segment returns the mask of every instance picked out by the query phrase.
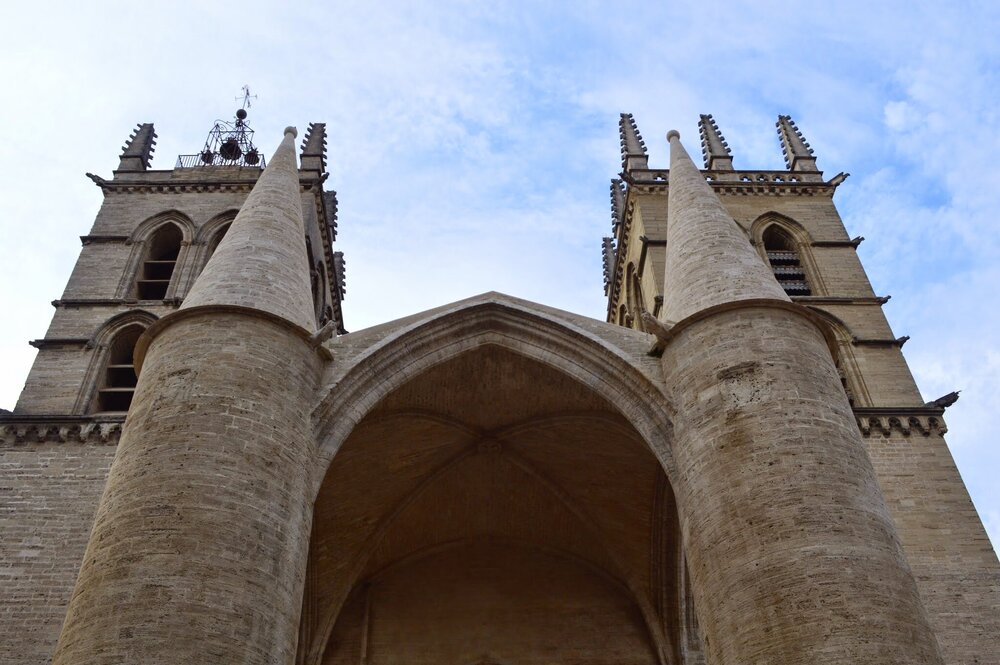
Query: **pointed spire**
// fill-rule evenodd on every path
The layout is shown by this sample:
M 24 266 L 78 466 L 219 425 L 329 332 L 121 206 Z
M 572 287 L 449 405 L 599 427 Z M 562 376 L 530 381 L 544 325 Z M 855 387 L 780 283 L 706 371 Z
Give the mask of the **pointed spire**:
M 678 133 L 673 130 L 667 134 L 671 154 L 667 225 L 667 250 L 665 274 L 663 320 L 676 322 L 705 309 L 728 302 L 751 299 L 790 300 L 778 284 L 771 271 L 751 245 L 746 235 L 726 210 L 680 142 Z
M 287 127 L 282 141 L 238 213 L 230 228 L 193 286 L 181 309 L 188 309 L 201 306 L 228 305 L 260 310 L 282 318 L 310 332 L 316 327 L 312 296 L 294 141 L 297 133 L 294 127 Z
M 604 280 L 604 289 L 605 295 L 609 294 L 610 286 L 613 280 L 613 275 L 615 256 L 614 240 L 610 237 L 604 237 L 602 241 L 602 252 Z
M 612 214 L 613 230 L 617 229 L 619 225 L 623 223 L 625 211 L 625 190 L 623 180 L 615 178 L 611 180 L 611 208 Z
M 144 171 L 148 169 L 154 151 L 157 137 L 152 123 L 139 123 L 130 135 L 126 145 L 122 149 L 118 171 Z
M 327 144 L 325 123 L 310 123 L 304 137 L 301 148 L 301 170 L 314 170 L 324 174 L 326 170 L 326 160 Z
M 810 171 L 814 172 L 818 171 L 814 154 L 809 144 L 795 124 L 789 115 L 779 115 L 776 125 L 782 148 L 786 166 L 789 170 L 797 172 Z
M 733 170 L 732 155 L 728 144 L 722 135 L 712 115 L 708 114 L 700 114 L 699 129 L 701 141 L 701 146 L 704 160 L 705 168 L 709 170 Z
M 632 114 L 628 113 L 621 113 L 619 125 L 623 168 L 627 173 L 635 169 L 648 169 L 648 158 L 645 145 Z

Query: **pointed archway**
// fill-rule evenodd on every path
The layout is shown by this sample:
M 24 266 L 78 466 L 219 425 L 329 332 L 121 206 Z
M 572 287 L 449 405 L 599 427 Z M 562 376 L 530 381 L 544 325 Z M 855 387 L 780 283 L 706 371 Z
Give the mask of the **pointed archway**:
M 325 468 L 319 476 L 300 650 L 302 663 L 392 662 L 394 645 L 407 645 L 407 662 L 472 662 L 482 658 L 511 662 L 598 658 L 602 662 L 679 663 L 684 620 L 683 567 L 676 512 L 665 469 L 669 468 L 669 415 L 652 363 L 646 364 L 649 336 L 492 294 L 343 339 L 328 380 L 329 392 L 317 410 Z

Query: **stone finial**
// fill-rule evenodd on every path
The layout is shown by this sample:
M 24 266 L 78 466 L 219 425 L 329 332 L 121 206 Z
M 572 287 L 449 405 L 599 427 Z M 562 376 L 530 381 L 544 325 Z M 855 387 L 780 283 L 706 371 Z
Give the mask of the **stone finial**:
M 256 309 L 282 318 L 310 332 L 317 328 L 312 296 L 297 164 L 294 145 L 294 134 L 288 131 L 260 176 L 215 252 L 193 286 L 181 309 L 189 309 L 201 306 L 227 305 Z
M 302 170 L 313 170 L 323 174 L 326 170 L 327 143 L 325 123 L 310 123 L 306 132 L 301 146 L 300 161 Z
M 622 160 L 623 168 L 627 172 L 637 169 L 648 169 L 648 157 L 645 145 L 632 114 L 628 113 L 621 113 L 619 125 Z
M 613 230 L 617 229 L 619 225 L 623 223 L 625 212 L 625 187 L 622 180 L 616 178 L 611 180 L 611 187 L 610 191 L 611 197 L 612 226 Z
M 604 281 L 604 289 L 605 295 L 609 295 L 609 290 L 613 280 L 613 275 L 615 256 L 614 238 L 609 237 L 604 237 L 602 241 L 602 253 Z
M 813 151 L 789 115 L 779 115 L 776 125 L 782 148 L 786 166 L 789 170 L 798 172 L 807 171 L 818 171 Z
M 136 126 L 122 150 L 118 171 L 144 171 L 148 169 L 154 151 L 157 137 L 155 132 L 153 123 L 141 123 Z
M 733 170 L 731 150 L 721 133 L 716 122 L 711 114 L 700 114 L 699 131 L 705 168 L 709 170 Z
M 660 319 L 680 321 L 691 315 L 717 305 L 748 299 L 774 299 L 788 302 L 789 298 L 777 282 L 770 269 L 751 245 L 747 236 L 730 215 L 684 148 L 677 133 L 673 131 L 669 134 L 671 156 L 668 201 L 666 258 L 663 312 Z

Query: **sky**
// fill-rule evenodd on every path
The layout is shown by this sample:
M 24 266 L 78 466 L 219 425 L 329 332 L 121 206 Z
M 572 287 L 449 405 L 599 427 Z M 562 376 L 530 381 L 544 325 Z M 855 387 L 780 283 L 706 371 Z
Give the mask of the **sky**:
M 835 196 L 849 234 L 867 238 L 858 250 L 877 294 L 893 296 L 884 309 L 896 335 L 911 336 L 903 351 L 926 400 L 962 389 L 961 400 L 946 413 L 949 445 L 995 545 L 1000 543 L 1000 451 L 989 423 L 1000 391 L 1000 238 L 997 216 L 1000 211 L 1000 2 L 701 3 L 525 2 L 245 2 L 9 3 L 0 30 L 0 312 L 0 408 L 12 409 L 35 354 L 26 341 L 42 337 L 99 205 L 102 196 L 84 172 L 110 177 L 127 136 L 137 122 L 155 122 L 159 138 L 152 168 L 171 168 L 177 155 L 197 152 L 216 118 L 231 119 L 244 83 L 256 94 L 248 117 L 265 155 L 275 150 L 284 126 L 327 122 L 330 180 L 340 200 L 338 248 L 347 256 L 346 326 L 352 331 L 492 289 L 597 318 L 605 314 L 599 239 L 610 232 L 608 182 L 620 169 L 617 120 L 622 111 L 634 113 L 655 167 L 668 167 L 667 130 L 677 128 L 692 155 L 698 156 L 697 114 L 713 113 L 733 151 L 736 168 L 784 168 L 774 124 L 777 114 L 790 114 L 811 144 L 827 177 L 844 170 L 853 174 Z

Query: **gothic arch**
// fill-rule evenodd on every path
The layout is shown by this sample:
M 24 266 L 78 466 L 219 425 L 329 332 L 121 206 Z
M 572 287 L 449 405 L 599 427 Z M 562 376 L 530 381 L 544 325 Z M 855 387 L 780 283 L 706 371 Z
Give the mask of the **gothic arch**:
M 232 223 L 238 213 L 238 209 L 229 209 L 214 216 L 202 225 L 198 230 L 195 236 L 194 241 L 199 244 L 208 244 L 214 240 L 217 233 L 224 227 Z
M 851 402 L 852 406 L 870 406 L 872 402 L 855 354 L 853 342 L 854 336 L 847 324 L 838 317 L 816 306 L 807 306 L 810 311 L 818 315 L 817 323 L 826 328 L 828 342 L 832 339 L 836 346 L 836 351 L 833 358 L 836 366 L 840 373 Z
M 765 263 L 769 263 L 765 250 L 764 235 L 769 228 L 776 227 L 791 241 L 805 271 L 807 281 L 811 287 L 812 295 L 825 295 L 827 291 L 817 267 L 812 250 L 813 239 L 807 229 L 800 223 L 790 217 L 774 211 L 769 211 L 757 217 L 751 224 L 749 231 L 752 244 L 756 247 Z
M 136 226 L 124 244 L 132 248 L 116 292 L 117 298 L 131 298 L 137 296 L 134 292 L 136 283 L 144 261 L 149 251 L 148 244 L 167 224 L 172 225 L 181 233 L 177 257 L 169 284 L 164 295 L 165 299 L 174 297 L 180 283 L 180 277 L 189 260 L 189 252 L 195 233 L 195 225 L 188 216 L 178 210 L 168 210 L 148 218 Z
M 146 240 L 164 223 L 173 223 L 181 230 L 183 242 L 190 243 L 195 239 L 195 225 L 189 216 L 175 209 L 171 209 L 152 216 L 137 225 L 126 241 L 126 244 L 141 242 Z
M 135 309 L 120 313 L 110 318 L 95 331 L 86 344 L 86 348 L 91 350 L 91 356 L 73 409 L 73 413 L 82 414 L 89 412 L 89 406 L 93 403 L 101 375 L 107 363 L 111 345 L 114 340 L 121 332 L 130 327 L 147 328 L 158 319 L 156 315 L 142 309 Z
M 605 399 L 631 423 L 673 482 L 677 476 L 671 450 L 673 408 L 659 381 L 658 362 L 652 372 L 635 359 L 636 351 L 645 357 L 650 337 L 637 332 L 636 348 L 629 353 L 590 330 L 553 315 L 556 311 L 496 293 L 488 293 L 404 322 L 356 356 L 342 364 L 334 363 L 332 375 L 327 378 L 321 399 L 314 412 L 321 465 L 314 481 L 316 489 L 335 454 L 357 424 L 389 393 L 425 371 L 470 350 L 489 345 L 499 346 L 556 370 L 583 384 Z

